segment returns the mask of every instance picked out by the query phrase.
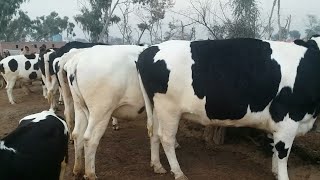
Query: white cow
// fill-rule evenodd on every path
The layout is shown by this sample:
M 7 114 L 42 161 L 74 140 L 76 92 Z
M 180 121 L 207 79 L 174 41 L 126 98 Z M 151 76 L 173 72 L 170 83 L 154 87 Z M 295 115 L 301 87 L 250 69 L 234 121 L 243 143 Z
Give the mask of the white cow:
M 58 75 L 61 85 L 68 82 L 74 103 L 75 115 L 75 126 L 72 135 L 74 140 L 75 150 L 75 163 L 73 171 L 77 178 L 81 179 L 85 169 L 85 176 L 89 179 L 95 179 L 95 156 L 97 147 L 101 138 L 105 131 L 111 117 L 127 119 L 141 119 L 147 117 L 144 108 L 144 101 L 139 86 L 137 71 L 134 63 L 137 59 L 139 54 L 145 47 L 130 45 L 100 46 L 101 45 L 82 50 L 77 53 L 60 68 L 65 71 L 59 71 Z M 85 165 L 82 161 L 83 156 L 82 151 L 85 146 Z M 63 94 L 63 98 L 71 96 L 67 94 Z M 64 78 L 60 78 L 60 73 Z

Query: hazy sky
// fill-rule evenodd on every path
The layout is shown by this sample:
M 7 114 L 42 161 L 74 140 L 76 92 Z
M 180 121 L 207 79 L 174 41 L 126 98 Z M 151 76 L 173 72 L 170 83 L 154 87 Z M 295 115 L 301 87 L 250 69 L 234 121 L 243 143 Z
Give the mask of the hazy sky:
M 21 9 L 28 12 L 28 14 L 32 19 L 38 16 L 47 15 L 52 11 L 56 11 L 61 16 L 68 16 L 73 22 L 73 16 L 79 13 L 80 6 L 77 0 L 29 0 L 29 2 L 22 4 Z M 306 14 L 314 14 L 320 17 L 320 0 L 281 0 L 281 14 L 285 17 L 290 14 L 292 15 L 291 29 L 298 29 L 302 33 L 304 33 L 306 22 Z M 273 0 L 259 0 L 260 7 L 263 17 L 267 17 L 271 10 Z M 178 10 L 187 8 L 190 0 L 175 0 L 175 10 Z M 76 27 L 75 31 L 78 37 L 83 38 L 84 34 L 77 24 L 75 23 Z M 111 33 L 112 36 L 120 36 L 115 27 Z M 222 0 L 223 2 L 228 0 Z M 218 0 L 211 0 L 216 1 Z

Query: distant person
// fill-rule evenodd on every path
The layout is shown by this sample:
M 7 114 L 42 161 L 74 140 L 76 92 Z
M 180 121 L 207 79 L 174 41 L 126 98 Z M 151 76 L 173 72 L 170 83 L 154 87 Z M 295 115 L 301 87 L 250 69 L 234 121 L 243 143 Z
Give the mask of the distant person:
M 23 54 L 26 55 L 30 55 L 31 53 L 28 46 L 25 46 L 24 49 Z

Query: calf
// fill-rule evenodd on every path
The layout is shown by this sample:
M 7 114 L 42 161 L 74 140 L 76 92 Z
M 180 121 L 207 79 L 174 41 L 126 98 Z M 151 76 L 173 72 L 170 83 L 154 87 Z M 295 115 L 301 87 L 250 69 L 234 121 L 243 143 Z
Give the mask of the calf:
M 107 127 L 110 118 L 113 117 L 127 119 L 140 119 L 146 117 L 144 109 L 144 101 L 140 89 L 138 79 L 138 75 L 136 70 L 134 61 L 137 60 L 139 54 L 145 47 L 129 45 L 101 46 L 100 45 L 85 49 L 77 53 L 61 67 L 64 71 L 60 73 L 64 76 L 60 81 L 68 83 L 73 98 L 75 113 L 75 126 L 72 135 L 74 140 L 75 150 L 75 163 L 73 172 L 78 179 L 82 179 L 83 172 L 88 179 L 95 179 L 95 155 L 99 142 Z M 83 157 L 83 148 L 85 145 L 85 163 L 82 161 Z
M 31 82 L 29 81 L 41 80 L 41 73 L 39 69 L 38 60 L 39 55 L 37 53 L 34 58 L 35 59 L 29 59 L 25 56 L 23 55 L 9 56 L 0 61 L 0 71 L 3 77 L 7 83 L 6 87 L 9 100 L 10 104 L 15 104 L 15 102 L 12 93 L 13 88 L 17 80 L 26 81 Z M 46 89 L 43 83 L 42 85 L 43 89 L 43 94 L 45 97 Z
M 8 180 L 28 179 L 37 180 L 62 180 L 65 172 L 66 164 L 68 161 L 68 130 L 66 124 L 63 119 L 54 114 L 53 111 L 45 111 L 27 116 L 20 120 L 19 126 L 7 136 L 0 140 L 0 171 L 1 179 Z
M 140 54 L 137 66 L 141 80 L 141 87 L 145 101 L 148 115 L 148 128 L 151 136 L 151 162 L 155 169 L 163 169 L 159 159 L 159 145 L 161 141 L 172 171 L 176 179 L 187 179 L 181 170 L 175 154 L 174 144 L 180 118 L 197 122 L 204 125 L 225 126 L 233 126 L 237 127 L 246 126 L 261 129 L 271 133 L 274 142 L 272 164 L 272 170 L 279 180 L 288 180 L 287 161 L 295 136 L 304 134 L 311 129 L 319 112 L 320 102 L 320 51 L 314 45 L 310 48 L 292 43 L 277 42 L 252 39 L 229 39 L 231 40 L 183 41 L 169 41 L 150 47 Z M 313 38 L 309 44 L 315 44 L 319 46 L 320 38 Z

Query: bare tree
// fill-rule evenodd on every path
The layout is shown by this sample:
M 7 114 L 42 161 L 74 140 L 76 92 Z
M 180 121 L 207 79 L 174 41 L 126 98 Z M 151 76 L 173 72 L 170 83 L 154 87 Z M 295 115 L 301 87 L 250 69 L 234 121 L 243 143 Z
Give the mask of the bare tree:
M 278 0 L 278 29 L 279 27 L 278 35 L 280 41 L 282 38 L 282 29 L 280 19 L 280 0 Z
M 132 6 L 132 1 L 130 0 L 125 0 L 122 5 L 119 6 L 119 10 L 120 10 L 122 15 L 122 19 L 121 23 L 118 23 L 117 25 L 122 36 L 122 44 L 131 44 L 132 42 L 132 32 L 133 34 L 132 28 L 129 24 L 129 13 L 130 15 L 133 11 Z
M 162 27 L 163 23 L 162 22 L 165 17 L 165 14 L 168 9 L 172 7 L 174 3 L 173 2 L 172 0 L 154 0 L 149 2 L 142 5 L 136 12 L 136 14 L 140 20 L 140 24 L 146 25 L 146 29 L 143 29 L 144 31 L 147 30 L 149 33 L 150 43 L 153 44 L 156 42 L 160 42 L 163 41 L 163 31 Z
M 268 33 L 268 39 L 271 39 L 272 34 L 272 30 L 271 23 L 274 10 L 274 9 L 276 5 L 277 0 L 274 0 L 273 4 L 269 18 L 268 27 L 268 31 L 269 35 Z

